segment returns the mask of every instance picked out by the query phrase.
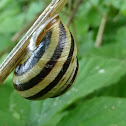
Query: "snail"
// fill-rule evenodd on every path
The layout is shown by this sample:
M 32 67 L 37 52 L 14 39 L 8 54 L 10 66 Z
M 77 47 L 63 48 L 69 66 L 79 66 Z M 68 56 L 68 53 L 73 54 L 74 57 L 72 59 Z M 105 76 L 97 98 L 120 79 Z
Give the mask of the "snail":
M 23 97 L 30 100 L 39 100 L 43 99 L 56 97 L 61 95 L 68 91 L 73 84 L 77 75 L 78 69 L 77 50 L 76 43 L 75 43 L 72 35 L 68 29 L 62 22 L 59 16 L 59 15 L 58 15 L 52 18 L 48 23 L 44 29 L 45 30 L 41 30 L 43 26 L 44 25 L 42 25 L 34 32 L 29 41 L 28 51 L 26 55 L 16 68 L 14 72 L 13 84 L 17 92 Z

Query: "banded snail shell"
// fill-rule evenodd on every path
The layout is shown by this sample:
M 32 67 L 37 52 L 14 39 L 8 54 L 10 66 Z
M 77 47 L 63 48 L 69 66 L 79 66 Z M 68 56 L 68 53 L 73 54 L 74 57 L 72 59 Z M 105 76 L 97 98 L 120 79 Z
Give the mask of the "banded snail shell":
M 72 85 L 76 77 L 78 69 L 77 52 L 76 44 L 75 44 L 72 36 L 69 30 L 68 29 L 62 22 L 58 16 L 51 20 L 47 26 L 46 27 L 44 31 L 45 32 L 41 31 L 41 27 L 33 34 L 30 40 L 30 43 L 28 47 L 28 52 L 25 57 L 19 65 L 15 68 L 13 83 L 15 88 L 20 95 L 25 98 L 31 100 L 35 100 L 44 99 L 52 97 L 56 97 L 65 93 Z

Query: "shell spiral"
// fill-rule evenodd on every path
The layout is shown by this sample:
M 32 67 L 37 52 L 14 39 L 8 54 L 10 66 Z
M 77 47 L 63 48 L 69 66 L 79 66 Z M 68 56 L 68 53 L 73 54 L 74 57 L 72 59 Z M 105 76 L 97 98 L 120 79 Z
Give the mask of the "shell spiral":
M 18 93 L 23 97 L 30 100 L 36 100 L 43 99 L 60 96 L 61 95 L 65 93 L 72 85 L 76 77 L 78 70 L 77 51 L 76 45 L 72 36 L 70 32 L 67 27 L 63 24 L 59 17 L 58 17 L 54 19 L 46 26 L 44 33 L 40 28 L 32 35 L 28 49 L 28 52 L 22 61 L 16 68 L 14 72 L 13 84 Z

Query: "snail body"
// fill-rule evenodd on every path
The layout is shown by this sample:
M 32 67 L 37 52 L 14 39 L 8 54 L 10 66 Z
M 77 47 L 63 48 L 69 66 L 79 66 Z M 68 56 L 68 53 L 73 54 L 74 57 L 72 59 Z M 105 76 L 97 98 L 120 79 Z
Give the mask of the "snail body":
M 65 93 L 72 85 L 76 77 L 78 69 L 77 52 L 77 50 L 76 45 L 72 36 L 70 32 L 67 27 L 63 24 L 59 16 L 57 16 L 49 22 L 44 31 L 40 31 L 42 26 L 37 29 L 35 33 L 31 36 L 30 43 L 28 47 L 28 51 L 26 55 L 19 65 L 15 68 L 13 83 L 15 88 L 20 95 L 25 98 L 31 100 L 35 100 L 44 99 L 52 97 L 56 97 L 61 95 Z

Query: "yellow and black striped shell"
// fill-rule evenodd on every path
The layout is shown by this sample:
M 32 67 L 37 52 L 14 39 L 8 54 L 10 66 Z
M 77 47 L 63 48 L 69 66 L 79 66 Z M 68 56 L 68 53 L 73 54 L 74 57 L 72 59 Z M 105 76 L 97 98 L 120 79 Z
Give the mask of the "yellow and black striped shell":
M 44 31 L 41 31 L 41 28 L 37 28 L 39 29 L 32 35 L 28 49 L 28 52 L 25 57 L 19 65 L 15 68 L 13 83 L 15 88 L 19 94 L 23 97 L 27 99 L 34 100 L 43 99 L 52 97 L 56 97 L 63 94 L 70 88 L 74 81 L 76 77 L 78 69 L 77 52 L 77 50 L 76 45 L 72 36 L 70 32 L 67 27 L 63 24 L 59 17 L 57 17 L 51 21 L 50 22 L 46 27 Z

